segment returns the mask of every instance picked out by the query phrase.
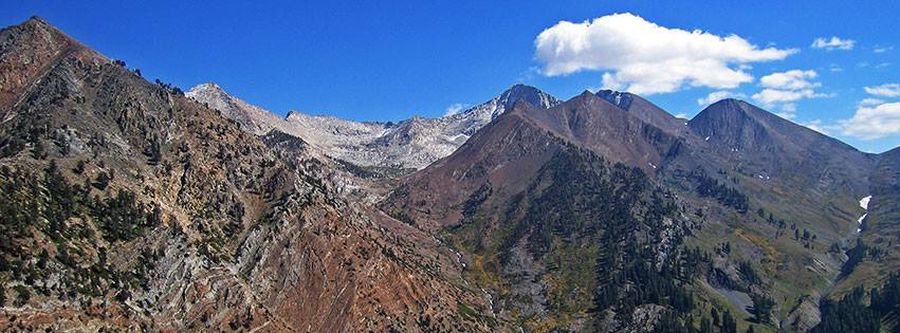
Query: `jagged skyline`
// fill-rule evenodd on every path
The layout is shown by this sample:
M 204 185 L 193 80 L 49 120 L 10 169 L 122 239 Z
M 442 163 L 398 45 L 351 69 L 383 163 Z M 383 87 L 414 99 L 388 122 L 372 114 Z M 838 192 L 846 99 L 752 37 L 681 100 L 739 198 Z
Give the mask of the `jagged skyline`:
M 349 4 L 222 4 L 216 7 L 175 3 L 150 5 L 121 3 L 61 4 L 25 2 L 15 3 L 0 15 L 0 25 L 16 24 L 31 15 L 41 15 L 111 58 L 128 59 L 129 67 L 141 69 L 148 78 L 171 82 L 185 90 L 204 81 L 217 81 L 231 92 L 281 115 L 293 110 L 357 120 L 396 121 L 415 115 L 435 117 L 453 110 L 472 106 L 515 83 L 529 84 L 565 99 L 587 89 L 613 88 L 639 93 L 676 115 L 690 117 L 723 96 L 743 98 L 794 121 L 836 137 L 868 152 L 882 152 L 900 144 L 896 117 L 898 88 L 895 40 L 881 32 L 893 31 L 897 3 L 861 3 L 848 8 L 837 3 L 812 6 L 776 3 L 731 4 L 701 3 L 660 4 L 655 2 L 617 4 L 573 2 L 569 3 Z M 664 53 L 633 46 L 656 41 L 670 41 Z M 577 40 L 588 47 L 576 52 L 548 53 L 548 49 L 564 50 Z M 697 29 L 706 35 L 690 35 Z

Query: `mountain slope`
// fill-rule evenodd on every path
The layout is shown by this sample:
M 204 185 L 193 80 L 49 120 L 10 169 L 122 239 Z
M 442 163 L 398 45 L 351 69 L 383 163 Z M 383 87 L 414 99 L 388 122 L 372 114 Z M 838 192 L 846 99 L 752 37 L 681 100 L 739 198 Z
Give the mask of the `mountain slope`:
M 271 129 L 276 129 L 302 138 L 331 157 L 363 166 L 371 166 L 420 169 L 454 151 L 477 131 L 520 100 L 541 108 L 553 106 L 559 103 L 557 99 L 535 88 L 517 84 L 491 100 L 459 113 L 433 119 L 416 117 L 396 123 L 357 122 L 328 116 L 311 115 L 294 111 L 290 112 L 284 120 L 276 120 L 273 114 L 255 107 L 227 94 L 216 85 L 207 83 L 193 88 L 187 95 L 220 111 L 227 117 L 235 120 L 247 130 L 256 134 L 262 134 Z
M 676 142 L 674 138 L 590 93 L 586 92 L 547 110 L 530 107 L 527 103 L 517 103 L 514 108 L 481 130 L 448 158 L 440 161 L 406 179 L 404 191 L 416 191 L 404 194 L 417 202 L 422 208 L 432 212 L 443 212 L 439 218 L 458 216 L 459 204 L 475 190 L 487 182 L 507 184 L 514 187 L 503 194 L 511 195 L 521 190 L 522 186 L 535 176 L 537 170 L 561 149 L 559 145 L 570 144 L 590 150 L 613 163 L 620 162 L 639 168 L 651 176 L 655 171 L 655 167 Z
M 220 87 L 216 83 L 208 82 L 194 87 L 184 95 L 202 103 L 206 103 L 208 107 L 220 111 L 224 117 L 236 121 L 242 128 L 251 133 L 258 135 L 263 135 L 274 129 L 278 128 L 282 120 L 276 115 L 228 94 Z
M 863 222 L 860 242 L 855 244 L 848 252 L 849 259 L 844 268 L 848 273 L 838 286 L 838 290 L 845 293 L 857 286 L 875 287 L 884 281 L 889 274 L 895 273 L 900 265 L 900 220 L 900 148 L 896 148 L 879 155 L 879 161 L 875 170 L 870 177 L 871 185 L 871 197 L 862 198 L 859 206 L 864 206 L 857 220 Z
M 702 208 L 708 225 L 689 243 L 711 251 L 721 252 L 722 241 L 742 249 L 725 256 L 733 265 L 744 261 L 761 263 L 755 270 L 763 282 L 750 288 L 746 295 L 763 293 L 776 300 L 774 311 L 786 326 L 796 330 L 808 330 L 819 321 L 818 305 L 821 298 L 829 296 L 840 281 L 847 259 L 843 253 L 856 237 L 857 219 L 862 213 L 858 201 L 870 193 L 869 177 L 878 158 L 742 101 L 727 98 L 711 105 L 687 123 L 696 138 L 684 141 L 687 149 L 676 154 L 663 166 L 659 179 L 673 189 L 678 189 L 695 207 Z M 717 297 L 736 299 L 735 290 L 725 281 L 716 281 Z M 717 273 L 717 277 L 706 277 L 711 283 L 724 274 Z M 743 307 L 745 302 L 732 301 L 732 305 Z M 717 267 L 722 272 L 728 272 L 728 267 Z
M 528 116 L 539 126 L 550 131 L 559 136 L 591 150 L 614 162 L 620 162 L 643 169 L 648 174 L 654 174 L 668 152 L 677 142 L 678 138 L 643 120 L 631 113 L 625 111 L 587 91 L 556 107 L 549 109 L 545 112 L 528 112 Z
M 1 31 L 0 65 L 6 82 L 21 82 L 4 91 L 0 129 L 0 238 L 0 300 L 4 302 L 0 318 L 2 330 L 202 330 L 329 331 L 393 330 L 410 331 L 482 331 L 499 324 L 479 314 L 490 305 L 480 292 L 465 288 L 452 252 L 426 234 L 348 199 L 353 180 L 319 158 L 301 143 L 287 137 L 262 139 L 246 132 L 214 110 L 193 102 L 168 85 L 148 83 L 135 73 L 81 45 L 37 17 Z M 40 67 L 25 65 L 40 58 Z
M 584 270 L 605 261 L 591 245 L 604 244 L 601 236 L 621 217 L 637 239 L 646 240 L 666 234 L 672 242 L 661 248 L 639 241 L 628 243 L 648 251 L 688 259 L 691 275 L 673 278 L 666 291 L 691 291 L 695 306 L 725 308 L 743 330 L 749 325 L 807 331 L 819 323 L 819 299 L 839 295 L 844 284 L 855 286 L 854 278 L 840 278 L 848 260 L 840 246 L 856 239 L 855 222 L 861 213 L 858 202 L 869 190 L 868 176 L 878 158 L 740 101 L 727 100 L 711 105 L 687 125 L 629 93 L 584 93 L 548 110 L 537 110 L 521 103 L 481 130 L 454 153 L 407 178 L 382 205 L 385 211 L 408 223 L 440 234 L 462 251 L 469 265 L 466 273 L 500 300 L 494 312 L 533 329 L 621 330 L 636 322 L 678 325 L 680 316 L 710 316 L 694 308 L 644 300 L 634 309 L 610 299 L 597 305 L 600 290 L 618 290 L 631 282 Z M 603 194 L 620 186 L 640 198 L 664 197 L 649 201 L 612 200 Z M 590 301 L 618 320 L 614 323 L 597 314 L 577 315 Z M 561 286 L 594 290 L 593 298 L 572 291 L 564 301 L 557 297 Z M 775 299 L 758 320 L 753 301 Z M 654 260 L 628 256 L 615 259 L 617 263 Z M 648 207 L 661 215 L 629 214 Z M 612 183 L 605 182 L 607 172 L 617 175 Z M 615 210 L 616 201 L 628 208 L 628 212 Z M 870 276 L 886 277 L 885 270 Z M 577 264 L 564 258 L 581 258 Z
M 474 135 L 457 152 L 408 177 L 383 204 L 384 210 L 404 221 L 442 235 L 463 252 L 469 265 L 468 276 L 495 297 L 495 312 L 501 318 L 519 323 L 527 330 L 640 331 L 676 323 L 660 319 L 667 316 L 681 317 L 692 310 L 684 284 L 691 278 L 669 275 L 670 270 L 682 270 L 681 257 L 691 255 L 680 250 L 682 236 L 693 223 L 679 211 L 677 202 L 664 190 L 654 185 L 650 176 L 634 164 L 650 169 L 673 141 L 670 136 L 589 92 L 549 109 L 541 111 L 521 102 Z M 646 288 L 650 293 L 634 292 Z
M 684 121 L 675 117 L 669 113 L 640 96 L 626 92 L 621 92 L 610 90 L 601 90 L 596 93 L 597 96 L 626 111 L 645 122 L 675 135 L 685 135 L 688 130 Z
M 518 85 L 467 111 L 434 119 L 414 118 L 398 123 L 365 123 L 293 112 L 284 119 L 231 96 L 213 83 L 196 87 L 186 94 L 166 83 L 149 83 L 119 61 L 113 61 L 84 46 L 36 17 L 20 25 L 0 30 L 0 330 L 257 331 L 593 331 L 616 332 L 683 331 L 801 331 L 846 328 L 850 317 L 887 330 L 897 326 L 897 273 L 900 150 L 870 155 L 742 101 L 724 100 L 711 105 L 686 124 L 638 95 L 615 91 L 586 92 L 563 103 L 533 87 Z M 364 177 L 388 168 L 423 168 L 402 177 Z M 892 281 L 870 297 L 864 290 Z M 847 304 L 832 301 L 847 295 Z
M 711 105 L 689 121 L 690 128 L 720 150 L 733 150 L 739 158 L 746 162 L 747 171 L 770 176 L 792 174 L 790 169 L 799 167 L 805 174 L 807 183 L 798 185 L 814 186 L 823 191 L 823 195 L 836 186 L 849 186 L 855 194 L 862 194 L 868 189 L 866 178 L 874 167 L 875 159 L 871 154 L 863 153 L 848 145 L 817 132 L 783 119 L 742 101 L 727 98 Z M 832 175 L 827 172 L 836 168 L 842 173 Z M 855 183 L 838 183 L 848 180 L 860 180 Z M 832 183 L 815 184 L 822 180 L 832 181 Z
M 839 141 L 779 117 L 742 101 L 727 99 L 710 105 L 689 122 L 689 127 L 709 145 L 703 154 L 718 157 L 708 163 L 732 173 L 739 181 L 737 186 L 783 217 L 817 224 L 817 229 L 829 235 L 831 240 L 855 228 L 848 226 L 847 221 L 852 220 L 856 214 L 857 200 L 869 194 L 869 175 L 874 169 L 878 157 L 860 151 Z M 784 201 L 785 196 L 792 198 L 795 202 L 788 207 Z

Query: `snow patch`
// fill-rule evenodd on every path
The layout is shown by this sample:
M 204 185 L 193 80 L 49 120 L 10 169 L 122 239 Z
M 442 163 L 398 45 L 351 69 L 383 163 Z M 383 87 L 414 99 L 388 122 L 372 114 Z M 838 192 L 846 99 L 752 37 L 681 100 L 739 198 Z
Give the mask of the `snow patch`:
M 469 139 L 470 136 L 465 134 L 458 134 L 448 138 L 450 140 L 448 141 L 456 142 L 461 140 L 461 142 L 464 142 Z
M 857 223 L 857 233 L 861 232 L 862 230 L 862 226 L 864 221 L 867 216 L 867 212 L 869 203 L 872 197 L 870 194 L 869 196 L 863 197 L 859 202 L 859 206 L 865 210 L 867 211 L 862 215 L 862 216 L 858 218 Z
M 860 207 L 866 210 L 868 209 L 868 205 L 872 197 L 873 196 L 869 195 L 861 199 L 859 202 Z

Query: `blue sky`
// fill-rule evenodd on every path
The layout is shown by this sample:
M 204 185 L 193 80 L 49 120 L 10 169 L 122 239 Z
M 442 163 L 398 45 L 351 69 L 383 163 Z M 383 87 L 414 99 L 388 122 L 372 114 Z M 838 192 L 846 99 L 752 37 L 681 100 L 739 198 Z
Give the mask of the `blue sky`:
M 531 84 L 562 98 L 611 85 L 621 89 L 633 88 L 674 114 L 694 115 L 703 108 L 697 101 L 719 90 L 718 96 L 734 95 L 832 135 L 865 151 L 880 152 L 900 145 L 900 86 L 900 48 L 900 1 L 813 2 L 785 1 L 722 2 L 624 1 L 346 1 L 224 2 L 217 5 L 171 1 L 101 1 L 79 2 L 13 0 L 4 3 L 0 16 L 0 26 L 14 25 L 36 14 L 111 58 L 122 59 L 151 79 L 158 78 L 186 89 L 201 82 L 216 81 L 232 94 L 280 114 L 293 110 L 360 120 L 399 120 L 413 115 L 440 116 L 453 104 L 475 105 L 518 83 Z M 736 34 L 747 45 L 734 52 L 723 52 L 721 38 Z M 640 45 L 664 45 L 646 60 Z M 685 76 L 681 82 L 660 84 L 659 79 L 671 79 L 670 72 Z M 536 41 L 544 31 L 552 40 L 539 46 Z M 693 49 L 677 51 L 682 41 L 696 44 Z M 682 71 L 673 70 L 672 63 L 690 64 Z M 812 47 L 816 38 L 825 38 L 822 48 Z M 689 33 L 695 29 L 706 32 L 706 37 Z M 777 90 L 766 96 L 760 94 L 764 89 Z M 646 69 L 664 68 L 648 75 Z M 673 30 L 678 38 L 666 38 Z M 592 47 L 578 49 L 585 42 Z

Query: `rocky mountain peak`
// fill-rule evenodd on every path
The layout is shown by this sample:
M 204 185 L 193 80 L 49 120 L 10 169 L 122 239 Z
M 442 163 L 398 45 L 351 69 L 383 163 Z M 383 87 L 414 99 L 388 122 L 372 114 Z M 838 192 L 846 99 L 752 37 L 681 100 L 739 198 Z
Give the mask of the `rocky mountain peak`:
M 202 92 L 211 92 L 228 95 L 216 82 L 210 81 L 205 83 L 199 84 L 193 87 L 189 92 L 193 92 L 197 93 Z
M 499 99 L 502 105 L 506 108 L 511 108 L 517 101 L 522 100 L 536 107 L 543 108 L 548 108 L 559 104 L 561 101 L 556 98 L 537 88 L 522 84 L 515 84 L 500 95 Z
M 567 105 L 573 110 L 582 112 L 594 109 L 592 106 L 601 103 L 606 105 L 604 106 L 610 106 L 610 103 L 609 103 L 603 99 L 597 97 L 595 94 L 588 90 L 584 90 L 583 92 L 569 100 L 562 103 L 562 105 Z
M 18 26 L 23 27 L 40 27 L 46 29 L 58 30 L 47 22 L 46 20 L 39 16 L 34 15 L 36 16 L 32 16 L 27 20 Z
M 4 37 L 1 42 L 4 46 L 35 47 L 39 44 L 44 48 L 53 50 L 59 52 L 63 51 L 66 47 L 78 46 L 82 46 L 80 43 L 57 28 L 49 23 L 44 19 L 38 16 L 33 16 L 21 24 L 9 27 L 2 31 Z
M 234 103 L 235 98 L 229 94 L 216 83 L 211 81 L 209 82 L 203 83 L 193 87 L 186 94 L 186 96 L 198 100 L 202 100 L 202 102 L 213 104 L 220 103 Z
M 622 92 L 606 89 L 608 90 L 601 90 L 596 93 L 597 96 L 602 98 L 615 105 L 623 109 L 628 110 L 632 102 L 634 95 L 630 93 L 626 92 Z
M 186 96 L 198 102 L 203 103 L 212 108 L 219 111 L 224 116 L 237 122 L 244 130 L 257 135 L 262 135 L 279 126 L 276 126 L 281 120 L 278 116 L 233 96 L 229 94 L 215 82 L 208 82 L 197 85 L 184 94 Z
M 718 140 L 728 139 L 728 143 L 735 144 L 757 142 L 770 134 L 767 129 L 766 118 L 775 122 L 784 121 L 748 103 L 737 99 L 729 98 L 714 102 L 689 121 L 689 126 L 701 136 Z
M 18 25 L 9 28 L 16 30 L 20 30 L 43 31 L 66 36 L 67 39 L 73 41 L 75 40 L 67 36 L 63 32 L 47 22 L 45 19 L 39 16 L 33 16 L 24 22 Z

